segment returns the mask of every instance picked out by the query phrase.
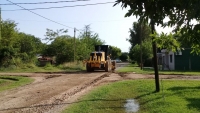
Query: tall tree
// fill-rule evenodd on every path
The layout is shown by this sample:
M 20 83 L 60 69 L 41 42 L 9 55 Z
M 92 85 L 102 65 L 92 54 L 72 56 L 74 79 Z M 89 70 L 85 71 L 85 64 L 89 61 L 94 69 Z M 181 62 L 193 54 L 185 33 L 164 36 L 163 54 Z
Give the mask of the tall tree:
M 139 52 L 140 56 L 140 66 L 142 71 L 143 67 L 143 61 L 142 54 L 143 56 L 142 46 L 142 42 L 145 40 L 151 39 L 150 38 L 151 31 L 150 28 L 147 23 L 143 22 L 134 22 L 133 24 L 133 28 L 131 29 L 129 29 L 130 34 L 130 38 L 128 40 L 130 43 L 132 47 L 130 48 L 133 48 L 136 44 L 140 44 L 141 48 L 140 46 L 140 54 Z M 132 55 L 131 53 L 130 55 Z
M 120 58 L 120 60 L 124 61 L 128 61 L 128 57 L 129 59 L 128 54 L 130 53 L 126 52 L 122 52 L 122 53 L 119 58 Z
M 2 27 L 1 31 L 2 30 L 1 34 L 2 32 L 1 36 L 2 34 L 1 42 L 0 46 L 9 46 L 13 44 L 16 40 L 17 38 L 17 34 L 18 30 L 17 27 L 17 23 L 13 22 L 15 21 L 9 20 L 5 20 L 5 21 L 3 20 L 1 24 L 3 25 L 1 25 Z
M 1 24 L 2 30 L 1 28 L 2 32 L 1 31 L 2 38 L 0 40 L 0 66 L 2 66 L 7 67 L 13 63 L 13 61 L 12 63 L 14 57 L 17 53 L 18 52 L 17 49 L 13 47 L 14 42 L 17 40 L 17 33 L 18 31 L 16 26 L 18 25 L 13 21 L 9 20 L 5 20 L 5 21 L 3 20 Z
M 113 46 L 111 46 L 111 51 L 112 49 L 111 54 L 111 58 L 114 59 L 119 58 L 121 54 L 121 49 L 117 47 Z
M 61 63 L 73 61 L 74 56 L 73 51 L 73 38 L 69 37 L 62 36 L 58 37 L 52 42 L 50 47 L 53 49 L 54 53 L 53 53 L 55 57 L 56 55 L 56 62 L 59 64 L 63 64 Z
M 137 64 L 140 64 L 141 60 L 140 56 L 141 48 L 143 52 L 142 58 L 143 60 L 144 65 L 149 59 L 152 59 L 152 54 L 153 56 L 152 51 L 151 40 L 146 40 L 142 43 L 144 44 L 141 46 L 138 44 L 137 44 L 132 48 L 130 49 L 129 53 L 130 59 L 137 62 Z
M 46 34 L 46 38 L 51 41 L 52 41 L 51 44 L 46 45 L 46 48 L 43 53 L 45 55 L 51 56 L 55 56 L 58 64 L 61 64 L 65 62 L 70 62 L 74 60 L 73 58 L 75 58 L 75 60 L 83 60 L 89 58 L 90 53 L 93 51 L 94 51 L 94 46 L 96 45 L 100 45 L 104 43 L 99 37 L 97 33 L 94 33 L 91 31 L 89 26 L 86 26 L 83 31 L 85 32 L 79 34 L 78 38 L 75 39 L 76 44 L 75 51 L 76 53 L 74 57 L 74 38 L 66 34 L 66 30 L 63 32 L 62 28 L 61 30 L 54 31 L 49 29 L 48 28 Z
M 198 38 L 200 35 L 199 28 L 200 30 L 200 24 L 198 23 L 194 25 L 192 23 L 193 19 L 199 21 L 200 19 L 200 7 L 199 9 L 200 4 L 199 0 L 175 0 L 168 2 L 170 1 L 162 0 L 131 0 L 133 1 L 127 0 L 117 0 L 115 5 L 122 3 L 121 7 L 125 8 L 130 7 L 129 11 L 127 12 L 125 16 L 129 16 L 133 15 L 137 17 L 138 15 L 139 17 L 139 21 L 144 21 L 148 22 L 151 26 L 152 34 L 154 33 L 155 29 L 155 24 L 157 25 L 168 26 L 172 27 L 173 26 L 175 27 L 175 31 L 180 31 L 186 38 L 190 39 L 190 43 L 192 43 L 192 46 L 194 50 L 195 48 L 200 51 L 199 46 L 200 48 L 200 38 Z M 156 48 L 156 44 L 154 40 L 153 43 L 154 63 L 156 87 L 156 91 L 159 92 L 160 88 L 159 87 L 159 80 L 157 63 Z M 162 21 L 167 17 L 169 17 L 169 20 L 165 23 Z
M 89 58 L 90 53 L 95 50 L 95 45 L 100 45 L 105 44 L 105 41 L 104 41 L 100 39 L 98 34 L 93 32 L 92 30 L 91 32 L 91 29 L 89 25 L 87 25 L 83 28 L 83 32 L 79 34 L 78 38 L 79 40 L 79 44 L 76 46 L 81 46 L 76 48 L 81 48 L 78 50 L 82 50 L 79 52 L 82 53 L 82 56 L 78 58 L 85 59 Z
M 145 39 L 149 39 L 150 37 L 149 35 L 151 34 L 151 30 L 148 24 L 144 23 L 142 23 L 134 22 L 132 28 L 129 29 L 130 35 L 129 39 L 128 40 L 130 43 L 132 47 L 133 45 L 133 48 L 136 44 L 140 44 L 142 40 L 143 42 Z
M 174 52 L 180 49 L 180 44 L 175 37 L 177 37 L 171 33 L 169 34 L 167 34 L 162 32 L 160 35 L 156 33 L 151 36 L 154 37 L 154 40 L 157 44 L 158 48 L 162 49 L 166 49 L 169 53 L 169 51 L 174 51 Z
M 45 43 L 47 43 L 54 40 L 56 38 L 60 36 L 67 35 L 65 34 L 69 31 L 66 29 L 58 29 L 55 31 L 51 29 L 46 28 L 48 29 L 46 29 L 45 39 L 44 40 L 48 41 Z
M 17 25 L 14 21 L 10 20 L 4 20 L 6 21 L 2 21 L 2 37 L 0 40 L 0 66 L 9 67 L 7 66 L 14 65 L 18 66 L 25 63 L 34 63 L 35 59 L 35 55 L 40 52 L 42 43 L 39 38 L 36 38 L 35 36 L 24 33 L 18 31 L 17 26 Z

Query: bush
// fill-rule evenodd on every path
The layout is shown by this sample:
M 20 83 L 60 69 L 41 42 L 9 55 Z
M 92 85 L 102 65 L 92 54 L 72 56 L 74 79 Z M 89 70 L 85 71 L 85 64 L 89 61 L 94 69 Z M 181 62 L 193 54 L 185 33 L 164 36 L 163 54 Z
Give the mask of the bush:
M 152 59 L 150 58 L 148 59 L 146 59 L 143 64 L 144 67 L 152 67 Z

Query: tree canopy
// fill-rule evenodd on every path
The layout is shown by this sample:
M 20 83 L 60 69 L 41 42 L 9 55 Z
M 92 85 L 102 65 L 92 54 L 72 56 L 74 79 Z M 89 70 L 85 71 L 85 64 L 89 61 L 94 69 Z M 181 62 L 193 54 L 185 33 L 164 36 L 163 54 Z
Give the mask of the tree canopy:
M 28 34 L 21 32 L 17 29 L 17 23 L 11 20 L 3 20 L 1 25 L 2 29 L 2 37 L 0 40 L 0 68 L 3 67 L 15 66 L 19 67 L 24 65 L 27 64 L 37 64 L 37 59 L 36 55 L 40 54 L 44 56 L 52 57 L 56 57 L 57 64 L 61 64 L 66 62 L 70 62 L 74 60 L 83 60 L 89 58 L 90 52 L 94 51 L 94 46 L 97 45 L 101 45 L 105 43 L 105 42 L 100 39 L 97 33 L 94 33 L 91 31 L 89 26 L 85 27 L 84 28 L 84 32 L 79 34 L 78 39 L 77 37 L 75 38 L 67 34 L 67 29 L 62 29 L 54 30 L 47 28 L 46 31 L 45 37 L 46 43 L 42 43 L 40 38 L 36 37 L 33 35 Z M 74 54 L 74 46 L 75 48 L 75 57 Z
M 111 58 L 114 59 L 119 58 L 121 54 L 121 49 L 117 47 L 113 46 L 111 46 L 112 49 L 111 54 Z
M 114 6 L 120 3 L 122 3 L 121 8 L 125 8 L 129 7 L 130 8 L 126 14 L 125 17 L 130 16 L 132 15 L 138 17 L 140 22 L 144 21 L 151 25 L 152 35 L 155 30 L 155 25 L 160 25 L 164 27 L 168 26 L 176 28 L 174 30 L 175 32 L 180 31 L 180 34 L 181 32 L 183 39 L 184 37 L 189 41 L 187 42 L 192 44 L 193 51 L 194 50 L 200 52 L 200 37 L 199 39 L 200 34 L 199 30 L 200 28 L 200 24 L 198 23 L 194 25 L 193 25 L 192 21 L 194 20 L 199 21 L 200 17 L 200 10 L 199 5 L 200 7 L 200 1 L 198 0 L 116 0 L 116 2 Z M 154 40 L 152 43 L 153 47 L 154 65 L 155 76 L 156 86 L 156 91 L 158 92 L 160 91 L 159 84 L 158 68 L 157 63 L 156 43 Z M 164 22 L 164 19 L 168 18 L 170 19 L 166 22 Z
M 90 29 L 90 26 L 85 26 L 82 33 L 79 34 L 78 38 L 70 37 L 72 36 L 67 35 L 67 30 L 60 29 L 55 31 L 50 29 L 47 29 L 46 35 L 45 35 L 48 40 L 51 39 L 52 42 L 48 45 L 46 45 L 46 47 L 44 51 L 43 52 L 44 55 L 51 56 L 55 56 L 56 58 L 56 62 L 59 64 L 61 64 L 65 62 L 70 62 L 74 60 L 74 56 L 75 58 L 75 60 L 83 60 L 89 58 L 90 53 L 95 50 L 94 49 L 95 45 L 101 45 L 105 43 L 105 42 L 100 39 L 97 33 L 93 33 Z M 74 54 L 74 46 L 75 48 L 75 57 Z
M 130 33 L 128 41 L 130 42 L 131 46 L 136 46 L 134 45 L 139 44 L 146 39 L 149 39 L 150 38 L 151 30 L 148 24 L 144 23 L 134 22 L 132 28 L 129 29 L 129 33 Z
M 114 6 L 120 3 L 122 3 L 120 7 L 125 8 L 129 7 L 130 8 L 126 14 L 125 16 L 127 17 L 133 15 L 137 17 L 139 17 L 139 21 L 145 21 L 150 24 L 155 25 L 160 25 L 163 27 L 167 26 L 172 27 L 174 27 L 174 31 L 177 32 L 179 31 L 182 35 L 182 39 L 183 37 L 189 44 L 190 42 L 193 49 L 198 48 L 200 47 L 200 31 L 199 33 L 200 26 L 199 22 L 200 18 L 200 10 L 199 5 L 200 7 L 200 1 L 198 0 L 171 0 L 169 1 L 163 0 L 116 0 L 116 4 L 114 4 Z M 194 22 L 195 19 L 198 23 L 194 24 L 193 20 Z M 164 20 L 165 19 L 168 21 L 164 22 Z

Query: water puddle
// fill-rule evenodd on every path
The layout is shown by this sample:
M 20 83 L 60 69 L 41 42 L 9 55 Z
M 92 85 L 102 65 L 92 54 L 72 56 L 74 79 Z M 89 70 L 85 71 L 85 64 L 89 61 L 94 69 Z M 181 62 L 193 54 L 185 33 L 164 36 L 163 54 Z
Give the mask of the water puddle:
M 134 113 L 138 111 L 139 109 L 139 103 L 138 103 L 133 99 L 128 99 L 127 101 L 126 99 L 126 104 L 124 105 L 126 112 L 127 113 Z

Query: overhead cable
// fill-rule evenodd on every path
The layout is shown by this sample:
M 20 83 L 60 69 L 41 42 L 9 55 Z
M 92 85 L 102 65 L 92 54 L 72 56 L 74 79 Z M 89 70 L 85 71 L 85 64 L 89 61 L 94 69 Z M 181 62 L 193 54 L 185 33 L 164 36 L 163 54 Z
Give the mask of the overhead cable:
M 7 1 L 16 5 L 24 9 L 25 10 L 26 10 L 32 13 L 45 19 L 57 24 L 64 26 L 69 28 L 74 29 L 73 27 L 70 27 L 55 21 L 43 16 L 36 13 L 32 11 L 30 11 L 30 10 L 23 7 L 10 1 L 11 0 L 7 0 Z
M 23 5 L 21 4 L 26 5 L 33 4 L 31 5 L 38 4 L 46 4 L 59 3 L 72 2 L 77 2 L 86 1 L 90 1 L 88 0 L 72 0 L 74 1 L 70 0 L 72 1 L 64 1 L 50 2 L 42 2 L 28 3 L 19 3 L 11 4 L 13 3 L 4 4 L 0 4 L 1 5 L 13 5 L 18 4 Z
M 37 10 L 41 9 L 39 10 L 44 9 L 49 9 L 60 8 L 73 7 L 86 6 L 99 5 L 105 4 L 116 3 L 114 2 L 105 2 L 103 3 L 98 3 L 90 4 L 76 5 L 68 6 L 54 7 L 40 8 L 24 9 L 25 8 L 21 9 L 7 10 L 1 10 L 4 11 L 13 11 L 26 10 Z M 16 3 L 16 5 L 17 5 L 17 4 Z

